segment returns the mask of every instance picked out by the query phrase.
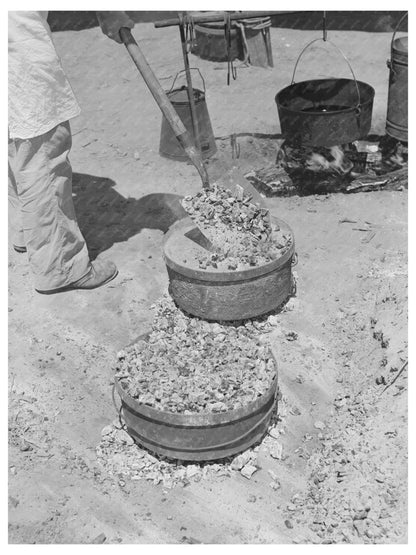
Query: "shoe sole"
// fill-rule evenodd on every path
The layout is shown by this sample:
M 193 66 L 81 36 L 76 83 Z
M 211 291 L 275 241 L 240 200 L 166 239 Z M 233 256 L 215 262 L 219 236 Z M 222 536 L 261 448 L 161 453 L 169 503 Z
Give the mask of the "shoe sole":
M 115 273 L 108 278 L 104 281 L 94 286 L 90 287 L 78 287 L 69 285 L 64 287 L 51 290 L 41 290 L 35 289 L 38 293 L 46 295 L 50 295 L 52 294 L 65 292 L 77 290 L 92 290 L 100 287 L 108 283 L 114 279 L 118 274 L 118 269 L 116 269 Z

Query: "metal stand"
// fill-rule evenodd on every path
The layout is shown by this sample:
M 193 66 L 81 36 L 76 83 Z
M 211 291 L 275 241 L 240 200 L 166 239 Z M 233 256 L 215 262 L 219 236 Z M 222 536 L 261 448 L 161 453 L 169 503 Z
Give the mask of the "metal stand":
M 181 22 L 179 26 L 184 66 L 187 83 L 187 90 L 190 107 L 192 123 L 196 148 L 201 152 L 201 148 L 199 132 L 199 128 L 196 111 L 195 102 L 194 92 L 190 70 L 188 53 L 187 42 L 185 32 L 185 25 Z M 183 14 L 179 14 L 180 19 L 183 20 Z
M 190 29 L 192 34 L 194 23 L 205 23 L 222 21 L 226 21 L 230 22 L 239 19 L 250 19 L 282 14 L 296 13 L 287 11 L 252 11 L 248 12 L 218 12 L 200 13 L 178 12 L 177 19 L 162 20 L 154 23 L 155 28 L 159 28 L 173 26 L 179 26 L 181 44 L 185 71 L 187 83 L 187 90 L 190 107 L 192 123 L 196 148 L 201 154 L 201 149 L 198 124 L 195 105 L 194 91 L 191 77 L 188 53 L 188 42 L 187 37 L 188 33 L 186 31 Z

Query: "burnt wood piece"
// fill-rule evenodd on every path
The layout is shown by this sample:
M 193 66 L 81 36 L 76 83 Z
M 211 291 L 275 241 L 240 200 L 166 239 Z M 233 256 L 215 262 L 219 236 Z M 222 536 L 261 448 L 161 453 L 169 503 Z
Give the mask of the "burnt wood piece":
M 373 176 L 363 175 L 355 178 L 347 187 L 345 193 L 366 192 L 384 190 L 391 190 L 389 191 L 408 189 L 408 170 L 407 165 L 405 167 L 386 174 L 382 176 Z
M 292 196 L 298 194 L 298 190 L 294 185 L 292 180 L 284 168 L 278 165 L 271 165 L 273 166 L 252 171 L 245 176 L 256 188 L 259 192 L 264 194 L 267 197 L 279 196 L 280 197 Z

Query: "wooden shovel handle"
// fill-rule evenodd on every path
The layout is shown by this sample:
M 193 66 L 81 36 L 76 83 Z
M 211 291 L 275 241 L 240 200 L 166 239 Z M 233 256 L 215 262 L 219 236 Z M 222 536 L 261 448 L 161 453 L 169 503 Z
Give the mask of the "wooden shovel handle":
M 128 28 L 120 28 L 120 36 L 127 50 L 153 96 L 160 109 L 171 127 L 175 135 L 199 173 L 204 187 L 209 188 L 209 178 L 201 156 L 195 145 L 191 135 L 186 129 L 184 125 L 152 70 L 137 43 Z

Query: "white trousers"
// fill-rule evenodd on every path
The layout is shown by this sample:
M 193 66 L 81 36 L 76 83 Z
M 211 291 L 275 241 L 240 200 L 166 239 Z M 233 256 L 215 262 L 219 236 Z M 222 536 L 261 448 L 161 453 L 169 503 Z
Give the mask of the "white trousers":
M 72 140 L 69 122 L 64 122 L 42 135 L 28 139 L 14 139 L 9 142 L 9 217 L 13 244 L 17 246 L 26 246 L 36 289 L 49 290 L 65 286 L 81 278 L 89 271 L 90 265 L 86 244 L 77 223 L 72 197 L 72 171 L 68 156 L 72 144 Z

